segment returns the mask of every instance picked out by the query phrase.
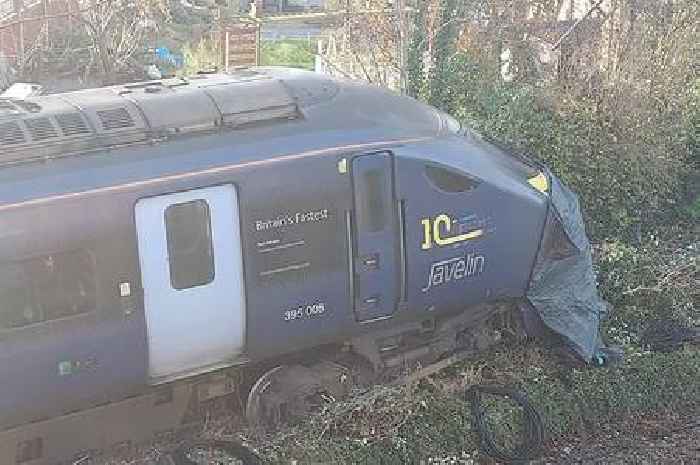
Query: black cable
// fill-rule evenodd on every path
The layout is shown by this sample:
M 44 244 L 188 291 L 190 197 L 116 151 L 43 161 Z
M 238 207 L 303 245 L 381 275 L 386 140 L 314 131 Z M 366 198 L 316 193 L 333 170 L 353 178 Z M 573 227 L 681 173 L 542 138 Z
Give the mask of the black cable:
M 465 390 L 465 400 L 471 403 L 473 425 L 480 437 L 480 447 L 482 451 L 494 459 L 509 463 L 521 463 L 536 459 L 542 454 L 544 439 L 544 426 L 540 415 L 530 402 L 525 394 L 521 391 L 503 386 L 487 385 L 475 385 Z M 486 425 L 486 413 L 482 405 L 482 393 L 505 397 L 517 403 L 524 410 L 525 423 L 522 433 L 522 442 L 512 450 L 505 450 L 499 447 L 492 433 Z

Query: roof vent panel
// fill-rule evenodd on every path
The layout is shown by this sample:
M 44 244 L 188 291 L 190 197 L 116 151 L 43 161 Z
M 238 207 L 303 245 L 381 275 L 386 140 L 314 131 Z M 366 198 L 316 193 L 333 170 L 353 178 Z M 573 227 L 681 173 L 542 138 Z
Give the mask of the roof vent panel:
M 124 85 L 117 88 L 107 88 L 93 89 L 63 94 L 61 98 L 74 108 L 78 108 L 83 117 L 88 124 L 89 129 L 98 136 L 118 137 L 113 139 L 115 144 L 122 144 L 126 141 L 144 140 L 147 136 L 146 132 L 147 126 L 137 106 L 117 93 L 124 90 Z M 55 113 L 71 113 L 74 111 L 63 110 Z
M 102 126 L 105 131 L 110 131 L 129 128 L 137 126 L 126 108 L 117 108 L 115 109 L 101 110 L 96 112 Z
M 215 128 L 221 119 L 221 115 L 211 98 L 203 90 L 182 88 L 175 90 L 164 88 L 161 92 L 150 93 L 146 92 L 130 94 L 129 98 L 138 105 L 143 115 L 150 125 L 151 129 L 161 131 L 166 130 L 182 131 L 203 130 Z
M 36 141 L 40 141 L 57 137 L 58 135 L 56 129 L 49 118 L 45 117 L 40 117 L 36 118 L 31 118 L 23 120 L 29 129 L 32 139 Z
M 0 146 L 7 145 L 16 145 L 24 143 L 26 140 L 23 132 L 21 128 L 17 122 L 11 122 L 7 123 L 0 123 Z
M 66 113 L 62 114 L 56 115 L 56 120 L 64 136 L 71 136 L 91 134 L 91 132 L 80 113 Z
M 261 80 L 248 82 L 237 82 L 220 85 L 215 85 L 203 87 L 216 103 L 223 115 L 224 123 L 236 125 L 241 124 L 247 124 L 285 118 L 294 119 L 300 116 L 298 107 L 296 102 L 281 82 L 276 80 Z

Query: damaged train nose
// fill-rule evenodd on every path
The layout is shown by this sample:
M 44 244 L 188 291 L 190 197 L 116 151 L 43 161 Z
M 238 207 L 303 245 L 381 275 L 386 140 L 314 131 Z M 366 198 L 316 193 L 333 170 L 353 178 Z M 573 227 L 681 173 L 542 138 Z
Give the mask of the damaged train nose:
M 587 363 L 594 362 L 602 357 L 610 360 L 619 356 L 604 347 L 599 335 L 599 325 L 608 313 L 608 305 L 598 293 L 596 278 L 593 270 L 591 246 L 586 234 L 578 197 L 546 168 L 542 173 L 530 179 L 529 183 L 539 191 L 549 193 L 550 202 L 541 245 L 522 309 L 528 332 L 533 335 L 542 335 L 546 328 L 560 336 L 568 347 Z

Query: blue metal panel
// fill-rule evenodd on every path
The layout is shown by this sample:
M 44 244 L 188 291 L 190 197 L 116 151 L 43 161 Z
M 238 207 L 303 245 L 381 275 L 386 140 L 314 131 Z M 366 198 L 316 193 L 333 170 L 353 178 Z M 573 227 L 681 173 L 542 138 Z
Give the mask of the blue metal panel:
M 519 179 L 506 171 L 497 169 L 490 175 L 488 154 L 468 153 L 466 144 L 441 144 L 397 149 L 397 187 L 400 197 L 405 203 L 406 249 L 408 277 L 407 282 L 408 301 L 412 312 L 430 312 L 455 311 L 489 300 L 523 296 L 535 258 L 546 214 L 546 198 L 529 187 L 526 178 Z M 438 165 L 474 179 L 473 187 L 462 192 L 449 192 L 439 188 L 426 176 L 426 167 Z M 468 168 L 469 163 L 479 167 L 487 165 L 483 171 Z M 501 189 L 503 185 L 514 186 L 509 190 Z M 463 161 L 469 158 L 469 162 L 457 163 L 451 159 Z
M 141 329 L 135 321 L 105 321 L 98 323 L 89 317 L 80 321 L 74 320 L 47 330 L 34 329 L 21 332 L 25 340 L 3 344 L 3 351 L 0 360 L 0 378 L 2 382 L 2 394 L 0 398 L 0 410 L 3 414 L 0 428 L 52 416 L 123 398 L 142 389 L 145 373 L 145 353 L 144 334 L 134 337 Z
M 82 202 L 66 202 L 60 207 L 60 222 L 55 221 L 57 210 L 48 207 L 16 210 L 3 213 L 3 220 L 13 225 L 31 225 L 31 233 L 14 242 L 14 247 L 0 247 L 0 262 L 12 261 L 69 250 L 88 249 L 94 254 L 96 263 L 97 307 L 87 314 L 0 332 L 0 428 L 85 408 L 138 393 L 145 386 L 146 368 L 145 323 L 141 311 L 135 248 L 132 240 L 128 220 L 130 209 L 122 209 L 122 205 L 110 198 L 108 202 L 92 199 Z M 130 282 L 131 296 L 121 297 L 120 283 Z M 95 222 L 105 210 L 111 212 L 111 218 L 103 222 Z
M 336 341 L 342 333 L 352 331 L 354 321 L 348 289 L 348 272 L 347 239 L 345 215 L 351 209 L 350 188 L 350 177 L 338 172 L 339 155 L 318 158 L 314 157 L 286 162 L 267 169 L 252 169 L 244 171 L 236 182 L 240 190 L 241 218 L 248 303 L 247 352 L 253 360 L 277 355 Z

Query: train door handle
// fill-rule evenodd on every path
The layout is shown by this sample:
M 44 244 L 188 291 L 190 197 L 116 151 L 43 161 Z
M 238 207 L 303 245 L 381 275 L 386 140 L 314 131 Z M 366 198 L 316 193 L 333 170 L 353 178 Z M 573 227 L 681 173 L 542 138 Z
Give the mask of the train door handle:
M 380 258 L 379 254 L 372 254 L 362 258 L 362 262 L 364 269 L 368 271 L 372 270 L 376 270 L 380 268 Z

